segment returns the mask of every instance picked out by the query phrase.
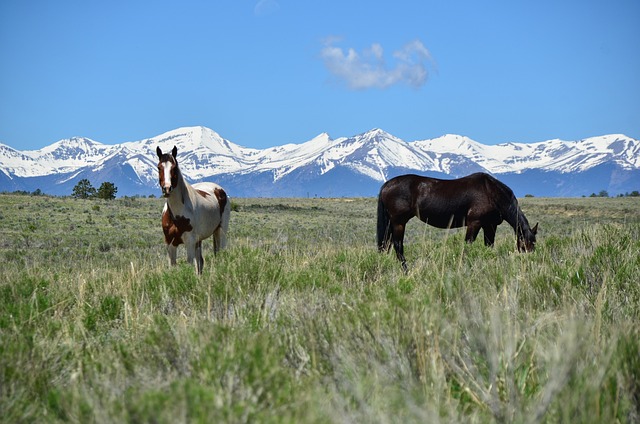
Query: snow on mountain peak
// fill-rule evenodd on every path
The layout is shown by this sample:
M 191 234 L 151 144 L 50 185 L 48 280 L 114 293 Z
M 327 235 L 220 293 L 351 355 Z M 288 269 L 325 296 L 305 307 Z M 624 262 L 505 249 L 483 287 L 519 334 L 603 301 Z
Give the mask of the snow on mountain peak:
M 495 174 L 517 174 L 532 170 L 561 173 L 582 172 L 605 163 L 614 164 L 621 170 L 640 170 L 640 142 L 621 134 L 614 134 L 574 141 L 550 140 L 537 143 L 520 143 L 512 142 L 494 145 L 481 144 L 466 136 L 447 134 L 437 138 L 407 142 L 379 128 L 375 128 L 355 136 L 333 139 L 326 133 L 322 133 L 303 143 L 293 143 L 262 149 L 247 148 L 231 142 L 209 128 L 199 126 L 178 128 L 148 139 L 112 145 L 105 145 L 87 138 L 77 137 L 61 140 L 40 150 L 22 152 L 0 144 L 0 170 L 10 178 L 24 178 L 62 174 L 77 175 L 81 172 L 108 172 L 109 167 L 129 166 L 144 187 L 154 187 L 156 178 L 156 146 L 168 152 L 174 145 L 178 147 L 178 160 L 187 180 L 192 181 L 229 176 L 259 176 L 275 182 L 295 172 L 304 173 L 306 179 L 326 175 L 337 168 L 381 182 L 400 172 L 432 172 L 458 177 L 472 172 L 485 171 Z
M 107 146 L 93 140 L 83 137 L 72 137 L 67 139 L 63 139 L 41 149 L 36 151 L 45 154 L 55 154 L 55 152 L 62 152 L 77 151 L 90 152 L 99 149 L 107 147 Z

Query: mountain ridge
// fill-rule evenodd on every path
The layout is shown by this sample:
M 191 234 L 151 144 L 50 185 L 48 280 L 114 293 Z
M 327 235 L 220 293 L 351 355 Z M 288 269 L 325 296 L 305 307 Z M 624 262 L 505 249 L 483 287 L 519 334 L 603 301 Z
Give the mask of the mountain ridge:
M 6 181 L 5 187 L 28 191 L 38 189 L 47 194 L 68 195 L 81 176 L 91 181 L 99 177 L 114 183 L 121 195 L 157 193 L 156 146 L 168 151 L 176 144 L 181 169 L 190 182 L 209 180 L 228 186 L 231 195 L 248 196 L 326 196 L 374 196 L 382 182 L 398 174 L 412 172 L 436 177 L 453 178 L 480 171 L 491 173 L 512 187 L 517 195 L 578 196 L 605 190 L 617 194 L 640 189 L 640 142 L 623 134 L 611 134 L 572 141 L 556 139 L 533 143 L 510 142 L 493 145 L 482 144 L 466 136 L 448 134 L 435 138 L 407 142 L 377 127 L 350 137 L 332 138 L 325 132 L 303 143 L 292 143 L 261 149 L 247 148 L 234 143 L 209 128 L 199 126 L 178 128 L 150 138 L 108 145 L 83 137 L 63 139 L 37 150 L 21 151 L 0 143 L 0 177 Z M 546 182 L 536 190 L 529 180 L 524 184 L 527 175 L 538 175 L 537 179 Z

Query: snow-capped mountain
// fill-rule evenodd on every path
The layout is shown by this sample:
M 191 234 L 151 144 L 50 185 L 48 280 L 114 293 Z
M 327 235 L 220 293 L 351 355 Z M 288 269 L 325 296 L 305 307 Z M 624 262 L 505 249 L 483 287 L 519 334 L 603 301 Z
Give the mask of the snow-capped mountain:
M 640 189 L 640 141 L 618 134 L 608 135 L 576 141 L 550 140 L 537 143 L 507 143 L 495 145 L 485 145 L 463 136 L 449 134 L 438 138 L 406 142 L 378 128 L 358 135 L 333 139 L 326 132 L 302 144 L 288 144 L 262 149 L 245 148 L 225 139 L 210 128 L 186 126 L 148 139 L 107 145 L 82 137 L 61 140 L 39 150 L 21 151 L 0 143 L 0 180 L 5 191 L 40 189 L 44 193 L 68 196 L 79 179 L 88 178 L 96 187 L 106 181 L 115 183 L 119 195 L 158 194 L 156 146 L 166 151 L 177 145 L 180 168 L 191 183 L 206 180 L 220 182 L 232 196 L 374 196 L 384 181 L 398 174 L 414 173 L 443 178 L 454 178 L 480 171 L 491 173 L 509 185 L 519 197 L 528 194 L 539 196 L 580 196 L 605 190 L 614 195 Z

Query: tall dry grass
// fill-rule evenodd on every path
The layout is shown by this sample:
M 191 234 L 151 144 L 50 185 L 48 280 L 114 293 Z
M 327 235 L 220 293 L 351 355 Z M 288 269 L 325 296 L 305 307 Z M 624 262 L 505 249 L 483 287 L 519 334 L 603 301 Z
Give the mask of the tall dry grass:
M 640 356 L 638 323 L 640 316 L 640 205 L 637 199 L 524 199 L 521 206 L 531 222 L 541 221 L 537 252 L 525 255 L 516 253 L 512 229 L 501 225 L 494 250 L 477 243 L 465 246 L 461 231 L 442 231 L 411 221 L 405 247 L 411 270 L 405 276 L 393 255 L 378 255 L 375 245 L 375 199 L 234 199 L 229 249 L 214 258 L 211 243 L 205 243 L 205 273 L 199 279 L 183 259 L 176 269 L 168 266 L 159 225 L 161 199 L 120 199 L 112 202 L 2 195 L 0 217 L 0 420 L 62 422 L 632 422 L 640 418 Z

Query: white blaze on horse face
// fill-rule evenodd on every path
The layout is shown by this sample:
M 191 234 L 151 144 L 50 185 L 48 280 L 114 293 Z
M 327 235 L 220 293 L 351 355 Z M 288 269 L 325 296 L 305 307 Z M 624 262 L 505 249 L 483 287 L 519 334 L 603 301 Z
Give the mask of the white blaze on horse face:
M 165 161 L 167 162 L 162 163 L 164 180 L 162 184 L 162 190 L 164 195 L 167 196 L 169 195 L 172 189 L 171 178 L 171 173 L 172 165 L 169 161 Z

